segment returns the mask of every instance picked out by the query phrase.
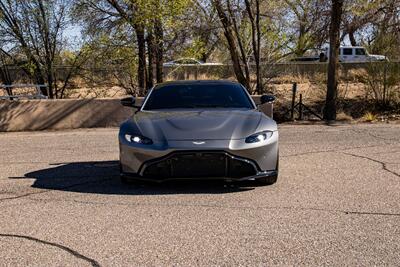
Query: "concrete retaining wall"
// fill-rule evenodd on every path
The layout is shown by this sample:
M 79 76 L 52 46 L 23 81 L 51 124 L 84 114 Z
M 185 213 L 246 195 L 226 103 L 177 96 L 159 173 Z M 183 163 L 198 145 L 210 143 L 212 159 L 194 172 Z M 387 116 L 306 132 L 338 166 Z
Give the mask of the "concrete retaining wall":
M 127 118 L 133 114 L 134 110 L 131 108 L 122 106 L 119 99 L 68 99 L 64 100 L 28 100 L 12 101 L 6 100 L 0 101 L 0 131 L 22 131 L 53 130 L 102 127 L 116 127 Z M 271 105 L 265 105 L 261 108 L 267 115 L 271 113 Z M 142 98 L 138 98 L 136 104 L 141 105 Z M 259 101 L 259 96 L 254 96 L 256 103 Z

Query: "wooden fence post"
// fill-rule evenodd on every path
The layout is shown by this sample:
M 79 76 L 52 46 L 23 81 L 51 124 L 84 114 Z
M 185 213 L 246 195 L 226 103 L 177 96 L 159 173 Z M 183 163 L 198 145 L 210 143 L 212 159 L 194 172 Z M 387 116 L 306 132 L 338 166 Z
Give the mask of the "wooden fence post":
M 294 115 L 295 101 L 297 89 L 297 83 L 293 83 L 292 92 L 292 96 L 291 111 L 291 120 L 294 120 Z

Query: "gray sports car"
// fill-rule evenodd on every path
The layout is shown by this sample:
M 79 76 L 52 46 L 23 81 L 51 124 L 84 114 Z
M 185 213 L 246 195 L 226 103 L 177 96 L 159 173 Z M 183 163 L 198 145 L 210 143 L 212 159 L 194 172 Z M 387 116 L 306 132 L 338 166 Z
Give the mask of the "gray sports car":
M 138 109 L 135 114 L 121 125 L 119 135 L 121 181 L 126 182 L 132 178 L 156 181 L 163 181 L 173 179 L 222 179 L 227 181 L 256 180 L 264 184 L 271 184 L 277 181 L 279 156 L 277 124 L 271 118 L 260 112 L 245 88 L 238 83 L 227 81 L 179 81 L 160 84 L 151 89 L 140 107 L 136 106 L 134 97 L 122 99 L 121 103 L 125 106 L 133 107 Z M 261 97 L 261 103 L 273 102 L 275 98 L 269 95 L 265 95 Z

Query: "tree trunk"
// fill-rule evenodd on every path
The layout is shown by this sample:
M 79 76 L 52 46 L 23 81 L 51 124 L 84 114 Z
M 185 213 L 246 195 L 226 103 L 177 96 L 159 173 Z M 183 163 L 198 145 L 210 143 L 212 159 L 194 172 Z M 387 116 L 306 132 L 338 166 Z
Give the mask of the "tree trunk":
M 259 0 L 256 0 L 256 24 L 257 42 L 256 44 L 257 48 L 257 52 L 255 57 L 256 65 L 257 86 L 256 89 L 258 94 L 261 95 L 263 92 L 263 86 L 261 78 L 261 73 L 260 64 L 261 56 L 260 52 L 261 46 L 261 39 L 260 20 L 260 5 Z
M 155 21 L 154 29 L 155 39 L 155 52 L 156 60 L 155 58 L 156 64 L 156 79 L 157 83 L 162 83 L 163 81 L 163 57 L 164 49 L 163 32 L 163 28 L 162 21 L 158 18 L 156 18 Z
M 295 52 L 296 56 L 303 56 L 306 50 L 306 46 L 305 39 L 307 38 L 306 35 L 307 31 L 306 30 L 306 23 L 308 14 L 304 12 L 303 16 L 298 18 L 299 20 L 299 33 Z
M 39 69 L 36 69 L 33 74 L 37 84 L 40 85 L 44 85 L 46 84 L 46 80 L 42 73 Z M 47 87 L 40 87 L 41 93 L 46 96 L 50 98 L 52 97 L 49 94 L 50 89 L 48 90 L 47 91 Z
M 220 2 L 220 0 L 216 0 L 214 1 L 213 1 L 217 11 L 219 17 L 224 29 L 224 34 L 226 38 L 228 45 L 235 75 L 239 83 L 240 83 L 244 86 L 249 90 L 250 90 L 250 86 L 249 82 L 245 77 L 241 68 L 240 63 L 239 57 L 236 44 L 234 38 L 234 34 L 232 30 L 232 26 L 231 22 L 226 15 Z
M 250 3 L 249 0 L 245 0 L 246 8 L 250 21 L 251 24 L 252 40 L 253 56 L 255 61 L 256 73 L 256 93 L 259 94 L 261 93 L 260 71 L 259 66 L 260 60 L 259 55 L 259 39 L 258 41 L 259 35 L 259 4 L 258 0 L 254 1 L 256 2 L 256 7 L 258 14 L 254 14 Z
M 7 66 L 0 66 L 0 81 L 5 85 L 10 85 L 12 84 L 12 80 L 11 79 L 8 71 Z M 9 96 L 10 95 L 11 97 L 12 93 L 12 88 L 8 87 L 7 86 L 6 90 Z
M 250 89 L 250 78 L 251 80 L 249 67 L 247 59 L 247 55 L 243 46 L 243 44 L 237 24 L 235 17 L 235 15 L 231 7 L 230 1 L 228 0 L 227 1 L 227 8 L 232 20 L 231 24 L 233 25 L 233 28 L 239 48 L 243 69 L 244 67 L 244 74 L 248 84 L 249 84 L 249 91 Z
M 144 29 L 143 25 L 136 25 L 135 29 L 136 33 L 138 49 L 138 81 L 139 93 L 141 96 L 144 92 L 145 87 L 146 89 L 146 55 L 145 42 Z
M 330 52 L 328 70 L 328 75 L 327 90 L 326 99 L 323 118 L 327 121 L 336 120 L 336 104 L 338 81 L 338 61 L 340 41 L 340 28 L 343 6 L 343 0 L 332 0 L 331 14 L 330 33 Z
M 48 74 L 47 81 L 48 84 L 47 85 L 49 93 L 49 98 L 52 99 L 54 98 L 54 94 L 53 90 L 54 92 L 53 83 L 53 79 L 52 75 Z
M 1 50 L 0 53 L 0 81 L 5 85 L 11 85 L 13 81 L 12 81 L 7 64 L 5 60 L 5 58 Z M 11 88 L 8 88 L 7 91 L 11 96 L 12 92 Z M 8 91 L 9 90 L 11 91 Z
M 3 62 L 0 62 L 2 66 L 0 66 L 0 82 L 1 82 L 5 85 L 11 85 L 12 83 L 12 81 L 9 74 L 8 67 Z M 12 96 L 12 88 L 8 87 L 6 89 L 8 95 L 11 96 Z
M 350 42 L 352 46 L 357 46 L 357 42 L 354 35 L 354 31 L 349 31 L 348 35 L 349 35 Z
M 148 63 L 147 79 L 146 88 L 147 90 L 153 87 L 154 81 L 153 71 L 154 55 L 154 49 L 155 51 L 154 44 L 154 38 L 152 29 L 149 29 L 147 35 L 147 40 L 146 38 L 147 43 Z
M 53 99 L 54 97 L 55 99 L 55 81 L 53 73 L 53 65 L 50 57 L 48 56 L 50 55 L 46 55 L 46 65 L 47 65 L 45 69 L 47 78 L 47 83 L 49 95 L 49 98 Z

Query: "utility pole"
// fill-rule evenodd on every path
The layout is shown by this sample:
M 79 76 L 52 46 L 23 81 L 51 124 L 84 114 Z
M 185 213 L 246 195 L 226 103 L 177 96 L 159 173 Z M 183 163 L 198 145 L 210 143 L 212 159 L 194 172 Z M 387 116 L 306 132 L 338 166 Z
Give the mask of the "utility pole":
M 327 121 L 336 120 L 336 102 L 337 98 L 338 76 L 338 61 L 339 57 L 340 37 L 340 28 L 343 10 L 343 4 L 344 0 L 332 0 L 331 11 L 330 34 L 329 32 L 330 38 L 329 61 L 328 70 L 328 75 L 327 90 L 326 99 L 323 118 Z

